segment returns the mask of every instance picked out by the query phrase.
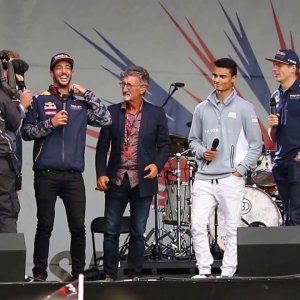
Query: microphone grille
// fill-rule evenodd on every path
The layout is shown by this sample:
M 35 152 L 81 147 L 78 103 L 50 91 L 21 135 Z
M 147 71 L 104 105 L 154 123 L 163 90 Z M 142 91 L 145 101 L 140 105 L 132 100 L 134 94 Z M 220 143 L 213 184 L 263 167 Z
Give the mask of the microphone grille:
M 270 100 L 270 105 L 272 106 L 276 106 L 276 100 L 273 96 Z

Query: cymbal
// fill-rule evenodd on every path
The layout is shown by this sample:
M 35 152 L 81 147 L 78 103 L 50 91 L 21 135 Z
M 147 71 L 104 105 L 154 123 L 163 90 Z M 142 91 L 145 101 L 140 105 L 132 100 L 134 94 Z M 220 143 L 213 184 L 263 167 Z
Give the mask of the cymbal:
M 187 149 L 188 149 L 188 139 L 185 137 L 178 135 L 174 134 L 170 134 L 171 144 L 171 154 L 181 153 Z

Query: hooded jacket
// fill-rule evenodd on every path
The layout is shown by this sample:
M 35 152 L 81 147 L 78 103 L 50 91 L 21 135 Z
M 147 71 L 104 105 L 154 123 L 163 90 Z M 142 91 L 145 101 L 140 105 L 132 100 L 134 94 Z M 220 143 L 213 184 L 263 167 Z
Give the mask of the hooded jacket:
M 262 136 L 257 117 L 252 104 L 238 96 L 234 88 L 231 94 L 223 103 L 217 100 L 215 91 L 212 92 L 205 101 L 196 106 L 189 135 L 189 145 L 198 162 L 198 169 L 195 179 L 216 179 L 226 177 L 237 170 L 241 175 L 245 175 L 250 168 L 255 166 L 262 151 Z M 213 142 L 215 138 L 219 139 L 218 152 L 215 158 L 208 165 L 204 158 L 203 154 L 206 150 L 211 148 Z

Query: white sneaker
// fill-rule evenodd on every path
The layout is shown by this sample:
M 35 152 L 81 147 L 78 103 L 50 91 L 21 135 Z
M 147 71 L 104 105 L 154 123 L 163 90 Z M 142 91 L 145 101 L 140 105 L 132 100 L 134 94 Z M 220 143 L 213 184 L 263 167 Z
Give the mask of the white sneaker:
M 200 279 L 210 279 L 215 278 L 210 274 L 197 274 L 199 275 L 195 275 L 190 278 L 193 279 L 197 279 L 195 280 Z

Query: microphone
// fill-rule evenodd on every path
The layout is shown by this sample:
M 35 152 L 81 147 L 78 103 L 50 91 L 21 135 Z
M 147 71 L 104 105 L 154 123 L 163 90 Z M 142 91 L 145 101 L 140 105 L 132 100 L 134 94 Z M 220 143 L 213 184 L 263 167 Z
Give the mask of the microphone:
M 212 143 L 211 151 L 216 151 L 217 148 L 219 144 L 219 139 L 217 138 L 215 138 Z M 211 161 L 207 161 L 207 165 L 209 165 Z
M 181 88 L 185 86 L 185 83 L 177 82 L 173 83 L 170 85 L 173 86 L 176 88 Z
M 67 100 L 68 96 L 67 94 L 63 94 L 62 96 L 62 100 L 63 110 L 67 110 L 67 106 L 66 108 L 67 104 Z
M 276 115 L 276 102 L 275 98 L 272 97 L 270 100 L 270 111 L 272 115 Z

